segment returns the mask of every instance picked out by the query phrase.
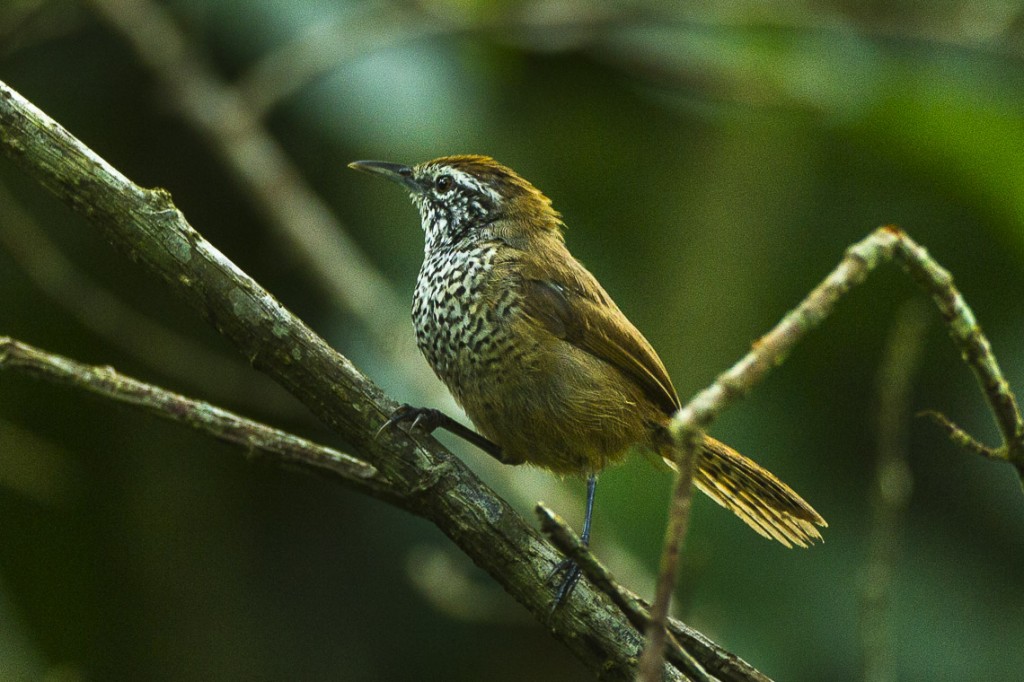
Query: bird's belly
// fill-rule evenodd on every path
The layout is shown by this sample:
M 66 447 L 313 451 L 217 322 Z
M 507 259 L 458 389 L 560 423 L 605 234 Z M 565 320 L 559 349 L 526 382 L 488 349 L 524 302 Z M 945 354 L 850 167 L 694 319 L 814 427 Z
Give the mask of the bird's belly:
M 562 473 L 592 473 L 621 460 L 633 446 L 651 446 L 654 427 L 663 416 L 615 368 L 575 348 L 556 354 L 544 348 L 528 348 L 514 354 L 501 370 L 464 374 L 448 385 L 480 432 L 503 448 L 506 457 Z

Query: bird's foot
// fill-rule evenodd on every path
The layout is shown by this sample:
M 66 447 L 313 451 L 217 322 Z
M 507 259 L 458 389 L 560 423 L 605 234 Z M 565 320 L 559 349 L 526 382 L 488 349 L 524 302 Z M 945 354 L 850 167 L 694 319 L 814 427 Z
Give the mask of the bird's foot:
M 581 569 L 573 559 L 565 558 L 557 565 L 547 577 L 546 584 L 557 585 L 555 597 L 551 609 L 551 613 L 555 612 L 569 597 L 577 585 L 582 574 Z
M 507 464 L 518 464 L 523 460 L 512 460 L 506 457 L 501 448 L 490 440 L 461 424 L 441 411 L 434 408 L 414 407 L 405 403 L 391 414 L 388 420 L 379 428 L 375 437 L 385 430 L 401 423 L 411 422 L 409 430 L 419 430 L 431 435 L 437 428 L 442 428 L 476 446 L 501 462 Z
M 446 420 L 451 420 L 438 409 L 419 407 L 414 407 L 408 404 L 404 404 L 394 411 L 378 430 L 375 437 L 379 437 L 382 432 L 400 424 L 409 423 L 411 430 L 420 429 L 429 434 L 444 424 Z

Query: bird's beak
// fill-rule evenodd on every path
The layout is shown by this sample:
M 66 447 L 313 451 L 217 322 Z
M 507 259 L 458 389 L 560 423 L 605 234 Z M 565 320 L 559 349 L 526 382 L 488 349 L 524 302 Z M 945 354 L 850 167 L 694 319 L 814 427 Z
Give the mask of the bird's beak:
M 380 161 L 356 161 L 348 164 L 348 167 L 356 170 L 383 177 L 402 186 L 415 193 L 420 193 L 424 190 L 414 178 L 412 167 Z

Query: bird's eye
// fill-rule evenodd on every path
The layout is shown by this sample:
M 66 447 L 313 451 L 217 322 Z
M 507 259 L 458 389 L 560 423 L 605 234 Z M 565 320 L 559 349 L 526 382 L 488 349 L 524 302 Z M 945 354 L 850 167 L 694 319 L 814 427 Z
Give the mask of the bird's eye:
M 454 181 L 450 175 L 445 174 L 438 177 L 435 181 L 435 188 L 440 193 L 447 193 L 452 188 Z

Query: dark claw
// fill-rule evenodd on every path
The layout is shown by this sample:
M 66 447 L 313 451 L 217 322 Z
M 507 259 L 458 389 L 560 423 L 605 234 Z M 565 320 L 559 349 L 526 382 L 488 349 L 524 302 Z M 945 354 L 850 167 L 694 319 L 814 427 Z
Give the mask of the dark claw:
M 403 406 L 394 411 L 376 432 L 374 438 L 379 438 L 380 434 L 399 423 L 403 419 L 402 414 L 404 408 L 409 406 Z
M 385 430 L 402 422 L 411 422 L 409 429 L 431 434 L 438 428 L 442 428 L 478 447 L 502 463 L 511 464 L 519 464 L 522 460 L 510 461 L 505 458 L 500 447 L 471 429 L 461 424 L 437 409 L 421 407 L 413 407 L 405 403 L 396 410 L 384 423 L 377 432 L 377 436 Z
M 582 573 L 581 569 L 573 560 L 566 558 L 559 563 L 552 571 L 545 581 L 549 584 L 559 583 L 551 610 L 552 614 L 566 601 L 573 591 L 578 583 Z M 559 576 L 562 576 L 560 580 L 557 580 Z
M 375 435 L 375 439 L 384 431 L 401 423 L 411 421 L 410 429 L 422 428 L 426 433 L 432 433 L 437 427 L 440 421 L 441 413 L 437 410 L 430 408 L 417 408 L 407 404 L 403 404 L 391 414 L 388 420 L 384 422 Z
M 410 429 L 415 430 L 419 427 L 424 420 L 424 414 L 421 412 L 414 417 L 411 424 Z M 434 429 L 425 429 L 429 432 Z

